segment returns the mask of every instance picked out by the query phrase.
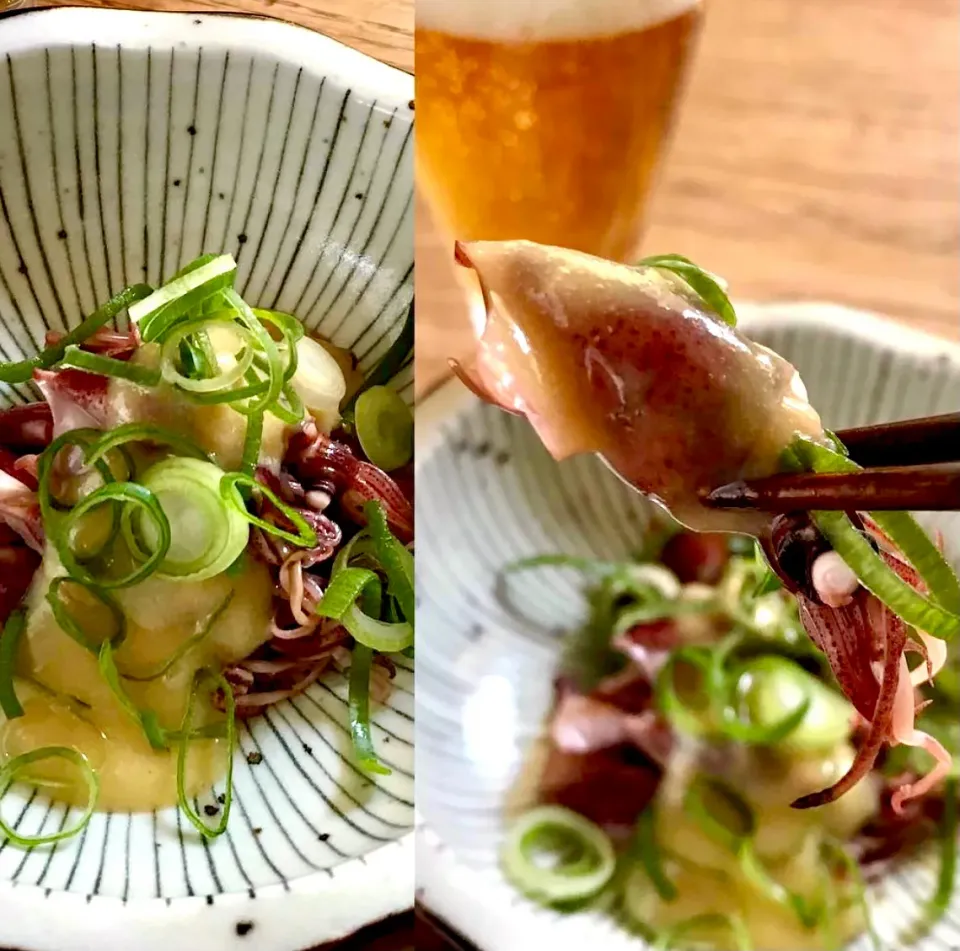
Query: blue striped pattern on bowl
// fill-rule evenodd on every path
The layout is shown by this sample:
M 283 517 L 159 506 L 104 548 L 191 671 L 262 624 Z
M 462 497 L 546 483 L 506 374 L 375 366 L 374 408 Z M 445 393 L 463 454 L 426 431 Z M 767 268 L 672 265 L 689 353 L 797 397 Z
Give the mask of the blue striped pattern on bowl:
M 609 919 L 586 915 L 573 918 L 534 906 L 513 891 L 496 869 L 505 811 L 525 799 L 524 768 L 552 702 L 552 681 L 565 631 L 576 627 L 583 607 L 579 576 L 562 569 L 546 569 L 500 583 L 496 576 L 502 565 L 524 556 L 557 551 L 614 559 L 638 548 L 651 508 L 592 456 L 557 463 L 549 457 L 525 422 L 492 409 L 448 387 L 419 409 L 418 489 L 423 505 L 420 517 L 417 770 L 418 878 L 427 903 L 487 951 L 519 951 L 537 941 L 556 949 L 642 947 Z M 893 324 L 836 306 L 740 307 L 742 324 L 752 336 L 788 357 L 799 369 L 812 399 L 831 428 L 952 411 L 960 405 L 960 347 L 906 331 Z M 873 894 L 878 928 L 889 950 L 904 947 L 903 938 L 933 890 L 936 862 L 931 855 L 895 871 Z M 917 949 L 947 951 L 960 947 L 960 891 L 945 919 Z M 926 519 L 944 530 L 951 561 L 960 566 L 960 514 Z
M 399 334 L 413 291 L 411 78 L 318 35 L 274 22 L 240 18 L 56 9 L 14 16 L 0 24 L 0 360 L 14 360 L 37 352 L 47 330 L 69 328 L 126 284 L 143 281 L 155 284 L 201 253 L 228 251 L 238 260 L 238 288 L 249 302 L 294 313 L 311 329 L 354 352 L 364 370 L 373 366 Z M 285 948 L 332 939 L 412 902 L 413 744 L 413 666 L 400 668 L 390 702 L 376 712 L 375 737 L 394 773 L 371 782 L 350 760 L 345 680 L 335 675 L 250 723 L 240 734 L 241 753 L 262 753 L 260 766 L 238 755 L 234 815 L 227 835 L 207 846 L 175 809 L 144 815 L 97 815 L 78 839 L 25 853 L 0 842 L 0 944 L 64 949 L 82 940 L 83 914 L 92 914 L 99 947 L 129 948 L 129 933 L 157 915 L 151 900 L 172 911 L 144 942 L 183 939 L 188 947 L 233 947 L 239 939 L 230 921 L 251 919 L 261 942 L 274 930 Z M 35 934 L 20 913 L 3 914 L 3 898 L 21 903 L 45 894 L 58 921 L 72 917 L 58 905 L 71 892 L 89 904 L 61 933 Z M 64 808 L 34 794 L 4 810 L 26 828 L 52 830 L 70 821 Z M 328 912 L 280 900 L 292 892 L 340 896 Z M 0 405 L 36 400 L 32 384 L 0 387 Z M 412 403 L 412 361 L 407 362 L 392 383 Z

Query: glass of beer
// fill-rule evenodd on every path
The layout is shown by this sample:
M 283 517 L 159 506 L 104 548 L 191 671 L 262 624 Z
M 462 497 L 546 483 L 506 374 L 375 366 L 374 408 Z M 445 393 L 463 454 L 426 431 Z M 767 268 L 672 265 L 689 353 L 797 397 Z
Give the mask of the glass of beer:
M 646 204 L 671 125 L 702 12 L 701 0 L 417 0 L 416 43 L 417 180 L 442 225 L 461 239 L 525 239 L 577 249 L 617 260 L 631 260 L 639 247 Z

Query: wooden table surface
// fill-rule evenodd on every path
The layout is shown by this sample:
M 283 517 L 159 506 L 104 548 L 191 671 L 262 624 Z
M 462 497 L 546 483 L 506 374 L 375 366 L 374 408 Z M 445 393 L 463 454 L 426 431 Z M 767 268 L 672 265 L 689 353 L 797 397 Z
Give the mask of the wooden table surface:
M 728 279 L 734 299 L 831 301 L 882 312 L 953 339 L 960 337 L 960 0 L 707 0 L 707 18 L 689 89 L 651 215 L 646 252 L 680 252 Z M 449 239 L 432 228 L 426 209 L 418 208 L 417 287 L 417 389 L 424 394 L 446 375 L 446 358 L 464 353 L 470 344 L 461 297 L 453 281 Z

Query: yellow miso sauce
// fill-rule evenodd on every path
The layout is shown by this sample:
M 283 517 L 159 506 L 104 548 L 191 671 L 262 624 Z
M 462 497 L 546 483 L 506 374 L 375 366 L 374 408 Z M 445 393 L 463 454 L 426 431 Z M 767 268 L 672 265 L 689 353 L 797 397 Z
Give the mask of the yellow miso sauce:
M 15 687 L 25 715 L 0 725 L 0 760 L 44 746 L 73 746 L 87 757 L 100 779 L 99 809 L 140 812 L 177 803 L 177 741 L 166 751 L 152 750 L 139 724 L 124 710 L 100 673 L 96 657 L 60 628 L 45 597 L 53 580 L 65 573 L 54 548 L 49 545 L 25 601 L 27 619 L 18 657 Z M 126 618 L 127 638 L 114 654 L 119 673 L 145 678 L 158 671 L 185 641 L 209 626 L 211 630 L 162 676 L 144 682 L 121 678 L 123 688 L 137 709 L 155 711 L 163 729 L 179 730 L 197 670 L 220 670 L 244 658 L 268 639 L 272 612 L 273 584 L 267 567 L 246 557 L 241 571 L 197 582 L 151 577 L 132 587 L 112 591 Z M 115 378 L 110 384 L 108 429 L 136 421 L 164 427 L 193 440 L 225 470 L 239 468 L 247 419 L 228 405 L 197 406 L 164 385 L 149 391 Z M 88 789 L 81 771 L 62 760 L 49 759 L 30 767 L 20 778 L 37 780 L 52 797 L 79 805 L 87 803 Z M 187 749 L 186 792 L 189 797 L 210 786 L 224 771 L 228 752 L 223 739 L 192 739 Z M 260 462 L 277 463 L 283 454 L 284 426 L 267 414 Z M 225 719 L 212 705 L 209 689 L 197 693 L 194 724 Z M 145 346 L 134 358 L 139 362 L 157 362 L 157 347 Z M 96 631 L 96 619 L 71 612 L 83 628 L 85 619 Z
M 0 726 L 0 754 L 5 759 L 44 746 L 70 746 L 84 754 L 101 781 L 98 808 L 108 811 L 144 811 L 177 803 L 177 743 L 165 752 L 152 750 L 141 728 L 122 707 L 98 669 L 97 658 L 60 629 L 45 598 L 51 581 L 63 572 L 55 551 L 48 549 L 27 598 L 27 623 L 20 649 L 15 686 L 25 714 Z M 205 636 L 162 676 L 149 681 L 121 680 L 126 692 L 138 709 L 155 711 L 163 728 L 176 731 L 180 727 L 196 672 L 205 668 L 219 670 L 246 657 L 268 638 L 272 607 L 273 585 L 267 568 L 253 559 L 245 559 L 245 567 L 233 577 L 223 575 L 195 583 L 152 577 L 133 587 L 113 592 L 126 617 L 127 637 L 114 656 L 122 674 L 146 677 L 160 669 L 182 643 L 208 625 L 212 616 L 230 599 Z M 209 787 L 224 772 L 228 752 L 224 739 L 189 741 L 185 790 L 190 797 Z M 52 797 L 76 804 L 86 804 L 89 791 L 79 770 L 62 762 L 48 759 L 34 773 Z M 197 695 L 195 724 L 224 718 L 212 708 L 208 691 Z

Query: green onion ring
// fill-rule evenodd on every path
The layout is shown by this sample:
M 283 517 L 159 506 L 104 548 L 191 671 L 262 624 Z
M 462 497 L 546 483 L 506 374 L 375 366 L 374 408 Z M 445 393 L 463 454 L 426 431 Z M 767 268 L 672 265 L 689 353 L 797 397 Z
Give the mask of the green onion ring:
M 270 409 L 280 395 L 284 382 L 284 372 L 279 351 L 275 343 L 252 310 L 233 288 L 224 291 L 224 297 L 228 304 L 236 310 L 240 320 L 256 339 L 267 360 L 269 369 L 267 389 L 259 399 L 255 399 L 247 408 L 248 413 Z
M 685 946 L 684 939 L 692 932 L 704 929 L 722 927 L 727 928 L 736 945 L 731 951 L 754 951 L 754 946 L 746 925 L 740 916 L 715 913 L 703 913 L 684 920 L 661 932 L 652 946 L 651 951 L 676 951 Z
M 828 839 L 821 844 L 824 855 L 834 859 L 850 877 L 850 881 L 854 889 L 856 902 L 861 908 L 866 924 L 866 929 L 874 951 L 883 951 L 883 947 L 874 926 L 867 896 L 866 887 L 859 865 L 840 843 Z
M 683 809 L 698 825 L 705 835 L 732 853 L 737 854 L 744 840 L 753 836 L 756 824 L 756 819 L 752 809 L 735 791 L 722 781 L 700 775 L 696 777 L 689 785 L 684 796 Z M 721 797 L 742 822 L 744 828 L 742 832 L 734 830 L 716 818 L 705 798 L 708 791 Z
M 381 501 L 373 500 L 364 504 L 363 509 L 377 559 L 387 577 L 387 592 L 396 599 L 404 619 L 413 625 L 415 617 L 414 563 L 413 555 L 389 530 L 385 511 Z
M 65 568 L 72 577 L 104 589 L 111 589 L 131 586 L 146 578 L 156 570 L 165 558 L 171 542 L 171 533 L 169 521 L 154 494 L 140 485 L 127 482 L 105 484 L 80 501 L 64 518 L 61 531 L 53 537 L 53 541 Z M 153 518 L 158 532 L 158 543 L 156 548 L 142 564 L 118 579 L 98 578 L 89 573 L 76 557 L 69 544 L 70 528 L 87 512 L 108 501 L 114 501 L 140 506 Z
M 197 393 L 219 392 L 230 389 L 238 381 L 243 378 L 253 361 L 254 353 L 254 337 L 247 328 L 235 321 L 227 321 L 208 318 L 200 318 L 187 321 L 177 326 L 164 342 L 161 354 L 162 377 L 166 382 L 179 389 Z M 196 333 L 205 333 L 210 328 L 225 326 L 238 336 L 243 345 L 240 349 L 241 354 L 234 367 L 209 378 L 195 380 L 185 376 L 177 369 L 180 344 Z
M 398 653 L 410 646 L 414 636 L 413 626 L 409 622 L 391 623 L 380 621 L 361 610 L 355 602 L 362 596 L 367 598 L 372 596 L 379 601 L 381 586 L 379 577 L 371 570 L 351 567 L 342 569 L 332 577 L 316 610 L 317 615 L 340 621 L 358 643 L 383 653 Z
M 51 490 L 50 483 L 53 466 L 61 450 L 68 446 L 76 447 L 86 450 L 88 444 L 101 436 L 100 432 L 94 429 L 83 428 L 69 431 L 56 438 L 40 455 L 37 462 L 38 498 L 42 522 L 46 528 L 53 525 L 57 514 L 71 507 L 57 501 Z M 99 460 L 93 464 L 106 484 L 114 482 L 113 475 L 105 461 Z
M 220 489 L 223 500 L 235 507 L 252 524 L 267 532 L 301 547 L 312 548 L 319 542 L 316 533 L 298 512 L 283 502 L 266 486 L 247 473 L 241 472 L 226 473 L 221 480 Z M 297 530 L 297 535 L 289 532 L 249 512 L 239 488 L 241 486 L 264 495 Z
M 198 671 L 194 679 L 180 728 L 177 761 L 177 786 L 179 807 L 204 839 L 212 839 L 224 834 L 228 825 L 233 796 L 233 775 L 234 753 L 236 746 L 236 709 L 235 700 L 231 687 L 220 672 Z M 192 724 L 196 696 L 201 682 L 205 677 L 211 679 L 216 687 L 223 692 L 226 714 L 227 769 L 224 779 L 225 788 L 224 799 L 219 824 L 214 827 L 209 826 L 191 806 L 186 794 L 185 781 L 187 750 L 193 733 Z
M 676 900 L 678 894 L 676 886 L 667 875 L 662 862 L 662 853 L 656 840 L 655 809 L 650 805 L 640 816 L 637 824 L 636 835 L 637 853 L 643 868 L 661 899 L 668 902 Z
M 46 348 L 32 359 L 8 363 L 0 365 L 0 381 L 13 384 L 26 382 L 30 380 L 35 369 L 51 367 L 61 360 L 67 348 L 83 342 L 116 317 L 130 305 L 149 296 L 153 289 L 144 284 L 136 284 L 126 288 L 85 319 L 76 327 L 70 331 L 56 344 Z
M 58 746 L 48 746 L 32 750 L 14 757 L 0 767 L 0 800 L 16 781 L 21 770 L 36 762 L 52 758 L 65 759 L 77 766 L 83 773 L 89 793 L 88 803 L 75 826 L 46 835 L 23 836 L 10 826 L 0 814 L 0 829 L 10 842 L 21 848 L 28 849 L 69 839 L 83 830 L 89 822 L 96 808 L 100 789 L 99 777 L 84 754 L 73 748 Z
M 161 371 L 135 363 L 85 351 L 74 345 L 67 348 L 60 365 L 66 367 L 71 367 L 102 376 L 125 380 L 146 388 L 153 388 L 159 385 L 161 378 Z
M 875 512 L 870 515 L 881 529 L 886 532 L 927 585 L 932 602 L 903 581 L 873 550 L 843 512 L 814 512 L 813 517 L 818 527 L 841 557 L 859 577 L 864 586 L 896 614 L 909 624 L 935 637 L 948 638 L 960 631 L 960 582 L 947 561 L 911 515 L 904 512 Z M 853 472 L 861 468 L 841 453 L 799 437 L 789 449 L 803 466 L 816 472 Z
M 15 692 L 14 678 L 19 645 L 26 626 L 25 613 L 21 610 L 15 610 L 8 618 L 0 635 L 0 708 L 7 719 L 14 719 L 23 716 L 24 710 Z
M 210 461 L 208 455 L 191 440 L 165 428 L 144 423 L 130 423 L 119 426 L 104 434 L 97 432 L 98 439 L 85 450 L 85 462 L 90 465 L 95 464 L 109 452 L 131 442 L 143 442 L 172 448 L 177 454 L 195 458 L 205 461 Z
M 373 654 L 370 649 L 361 644 L 356 644 L 352 651 L 348 699 L 350 730 L 355 758 L 359 766 L 367 772 L 379 775 L 391 775 L 391 770 L 382 764 L 376 754 L 372 740 L 369 705 L 369 688 Z
M 800 895 L 787 888 L 774 878 L 764 866 L 756 852 L 752 838 L 746 838 L 741 842 L 737 852 L 737 859 L 744 878 L 752 884 L 770 901 L 794 913 L 804 928 L 813 929 L 821 925 L 822 909 L 812 908 L 810 903 Z
M 114 649 L 118 648 L 126 638 L 126 618 L 118 603 L 108 592 L 91 583 L 66 576 L 59 576 L 52 581 L 47 592 L 46 597 L 58 626 L 75 641 L 94 655 L 99 653 L 101 645 L 104 641 L 109 641 Z M 90 639 L 67 609 L 60 595 L 60 590 L 64 584 L 74 584 L 82 588 L 99 601 L 109 610 L 116 624 L 116 633 L 102 642 L 96 643 Z
M 121 677 L 113 655 L 113 647 L 110 641 L 103 641 L 98 654 L 98 667 L 101 675 L 111 690 L 120 705 L 133 721 L 140 725 L 152 749 L 163 750 L 169 748 L 166 739 L 155 713 L 150 710 L 139 710 L 124 689 L 120 681 Z
M 585 899 L 597 894 L 611 880 L 616 868 L 616 857 L 612 843 L 604 830 L 589 820 L 563 806 L 538 806 L 521 815 L 507 830 L 500 855 L 502 872 L 517 888 L 529 897 L 548 905 Z M 560 855 L 560 862 L 552 868 L 537 863 L 532 854 L 544 841 Z
M 659 673 L 654 688 L 654 696 L 656 704 L 661 713 L 677 728 L 686 733 L 696 736 L 706 736 L 716 732 L 712 724 L 702 722 L 709 719 L 718 706 L 716 696 L 708 695 L 709 706 L 705 711 L 694 712 L 682 701 L 676 691 L 674 672 L 677 666 L 685 663 L 699 670 L 709 690 L 715 668 L 709 650 L 698 647 L 686 647 L 672 652 Z

